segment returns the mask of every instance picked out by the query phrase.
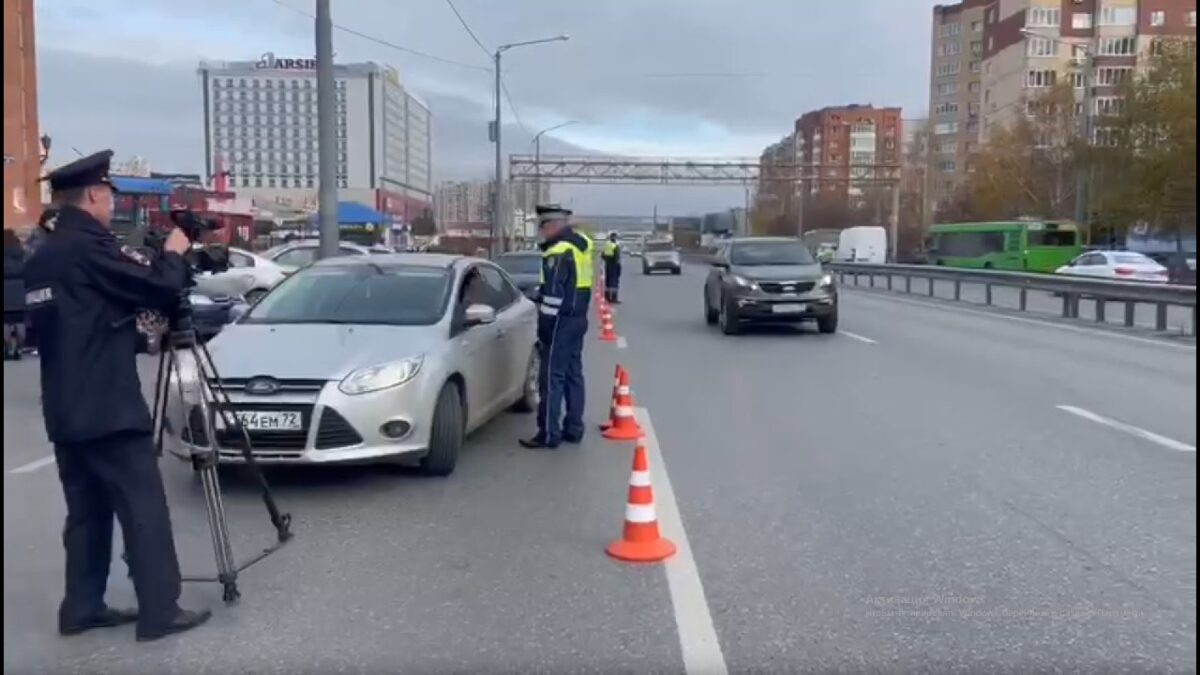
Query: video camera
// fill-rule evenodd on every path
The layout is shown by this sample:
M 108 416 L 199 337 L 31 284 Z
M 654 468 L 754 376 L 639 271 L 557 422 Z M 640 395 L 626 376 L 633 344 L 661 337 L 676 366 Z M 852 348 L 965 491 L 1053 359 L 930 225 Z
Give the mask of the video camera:
M 219 273 L 229 270 L 229 254 L 227 246 L 217 243 L 205 244 L 201 243 L 203 236 L 220 228 L 220 224 L 213 220 L 204 218 L 187 208 L 175 208 L 170 211 L 170 219 L 194 245 L 183 257 L 193 275 L 204 272 Z M 167 236 L 165 232 L 153 232 L 146 235 L 146 245 L 161 256 Z

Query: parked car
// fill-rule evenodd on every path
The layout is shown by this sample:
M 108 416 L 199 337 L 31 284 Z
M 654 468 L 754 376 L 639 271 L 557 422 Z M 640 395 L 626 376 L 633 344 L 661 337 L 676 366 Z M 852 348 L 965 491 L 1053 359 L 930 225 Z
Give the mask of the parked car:
M 212 294 L 195 288 L 188 298 L 192 309 L 192 322 L 197 335 L 201 342 L 207 342 L 218 334 L 244 310 L 245 300 L 239 295 Z
M 215 274 L 206 273 L 195 276 L 196 289 L 208 295 L 227 296 L 240 296 L 250 303 L 254 303 L 273 287 L 286 277 L 285 269 L 268 258 L 237 248 L 229 248 L 230 267 L 227 271 Z
M 1065 275 L 1115 280 L 1136 281 L 1147 283 L 1166 283 L 1170 280 L 1169 269 L 1143 254 L 1129 251 L 1089 251 L 1077 257 L 1068 264 L 1057 269 L 1055 273 Z
M 642 271 L 645 276 L 657 271 L 668 271 L 676 276 L 682 273 L 682 262 L 680 254 L 673 242 L 647 242 L 644 247 L 642 258 Z
M 533 410 L 537 403 L 536 308 L 493 263 L 456 255 L 414 254 L 351 256 L 322 260 L 290 276 L 212 341 L 210 349 L 236 414 L 251 441 L 256 458 L 264 463 L 322 464 L 415 461 L 426 474 L 443 475 L 453 472 L 466 435 L 506 409 Z M 167 402 L 171 453 L 185 459 L 192 446 L 209 447 L 214 440 L 221 462 L 241 461 L 232 432 L 220 426 L 210 442 L 194 371 L 181 374 L 184 402 Z
M 319 247 L 319 241 L 314 239 L 307 239 L 292 242 L 267 250 L 262 255 L 283 269 L 285 273 L 291 273 L 316 261 Z M 371 251 L 366 247 L 346 242 L 339 242 L 338 252 L 340 256 L 350 256 L 371 255 Z
M 507 272 L 513 281 L 526 297 L 535 300 L 541 283 L 541 275 L 542 257 L 539 251 L 522 251 L 501 254 L 496 259 L 496 263 Z
M 832 275 L 825 272 L 801 240 L 792 238 L 748 237 L 733 239 L 719 244 L 704 289 L 704 316 L 707 323 L 718 324 L 725 334 L 739 333 L 745 323 L 793 323 L 803 321 L 815 321 L 821 333 L 833 333 L 837 331 L 839 314 L 838 294 Z

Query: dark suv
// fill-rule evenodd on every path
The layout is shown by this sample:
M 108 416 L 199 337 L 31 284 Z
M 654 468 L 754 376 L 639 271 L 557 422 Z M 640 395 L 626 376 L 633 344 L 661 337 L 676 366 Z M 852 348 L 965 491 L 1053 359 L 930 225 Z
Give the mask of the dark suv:
M 800 240 L 792 238 L 751 237 L 734 239 L 721 243 L 712 259 L 712 268 L 706 280 L 704 291 L 704 316 L 709 324 L 719 324 L 725 334 L 737 334 L 746 322 L 789 323 L 814 320 L 822 333 L 835 333 L 838 325 L 838 296 L 832 275 L 826 273 Z

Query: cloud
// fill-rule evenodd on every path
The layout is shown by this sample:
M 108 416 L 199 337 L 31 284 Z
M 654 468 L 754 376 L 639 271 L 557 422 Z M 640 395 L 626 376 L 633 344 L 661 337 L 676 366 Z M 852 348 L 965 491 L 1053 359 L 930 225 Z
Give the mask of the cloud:
M 917 116 L 926 106 L 930 0 L 606 0 L 600 3 L 553 0 L 455 0 L 458 7 L 486 45 L 568 33 L 571 41 L 511 50 L 504 55 L 505 81 L 522 123 L 518 125 L 506 103 L 505 150 L 524 152 L 534 131 L 568 120 L 580 121 L 544 142 L 543 152 L 757 157 L 762 147 L 788 132 L 795 117 L 812 108 L 854 102 L 904 106 L 907 116 Z M 165 169 L 198 170 L 203 164 L 198 60 L 250 60 L 267 51 L 305 56 L 312 54 L 312 21 L 302 15 L 312 4 L 298 0 L 208 0 L 200 4 L 158 0 L 58 1 L 38 4 L 40 107 L 44 129 L 56 139 L 55 149 L 113 146 L 121 157 L 139 153 Z M 491 174 L 492 146 L 485 135 L 492 102 L 490 73 L 415 56 L 335 30 L 335 50 L 340 61 L 373 61 L 396 65 L 405 84 L 429 103 L 434 114 L 434 171 L 441 178 L 483 178 Z M 443 0 L 340 0 L 332 4 L 336 23 L 406 47 L 486 70 L 490 60 L 465 33 Z M 693 212 L 743 203 L 742 189 L 563 188 L 564 199 L 621 213 L 645 213 L 658 202 L 661 209 Z

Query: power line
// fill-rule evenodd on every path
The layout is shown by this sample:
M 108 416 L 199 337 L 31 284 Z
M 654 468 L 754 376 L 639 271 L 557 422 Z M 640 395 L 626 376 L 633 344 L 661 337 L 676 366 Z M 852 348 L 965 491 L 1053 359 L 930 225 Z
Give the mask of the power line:
M 463 17 L 452 0 L 445 0 L 447 4 L 455 15 L 461 25 L 472 39 L 487 56 L 491 57 L 491 51 L 481 41 Z
M 399 45 L 394 43 L 335 23 L 333 27 L 338 30 L 380 45 L 388 47 L 408 54 L 459 67 L 484 72 L 490 72 L 489 68 L 442 57 Z M 315 20 L 315 16 L 303 10 L 291 6 L 281 0 L 269 0 L 274 4 L 305 17 Z
M 503 94 L 514 117 L 514 118 L 518 125 L 527 136 L 531 134 L 530 130 L 525 126 L 514 104 L 513 99 L 508 90 L 506 82 L 501 78 L 501 85 Z

